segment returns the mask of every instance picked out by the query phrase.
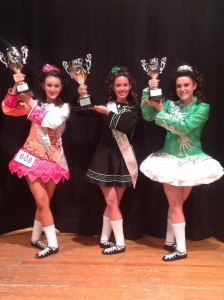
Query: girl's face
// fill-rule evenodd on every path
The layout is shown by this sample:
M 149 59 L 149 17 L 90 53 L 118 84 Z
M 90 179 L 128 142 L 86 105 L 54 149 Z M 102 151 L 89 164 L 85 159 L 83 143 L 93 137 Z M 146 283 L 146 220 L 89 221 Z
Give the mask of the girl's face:
M 44 82 L 42 83 L 42 87 L 46 94 L 46 101 L 49 102 L 55 102 L 57 99 L 62 90 L 63 86 L 60 79 L 57 77 L 51 75 L 51 76 L 46 77 Z
M 131 86 L 127 77 L 124 76 L 120 76 L 116 78 L 114 82 L 113 89 L 117 97 L 117 101 L 123 103 L 127 102 L 127 97 L 131 88 Z
M 194 90 L 196 89 L 197 85 L 195 82 L 193 82 L 192 78 L 188 76 L 181 76 L 176 79 L 176 91 L 177 95 L 186 105 L 190 103 L 192 101 L 193 97 Z

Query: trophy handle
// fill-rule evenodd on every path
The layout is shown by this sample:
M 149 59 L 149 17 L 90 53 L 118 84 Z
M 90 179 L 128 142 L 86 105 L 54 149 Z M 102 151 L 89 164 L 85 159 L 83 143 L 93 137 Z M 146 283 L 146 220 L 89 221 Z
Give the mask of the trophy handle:
M 22 46 L 21 48 L 22 54 L 22 61 L 25 65 L 26 64 L 26 60 L 28 55 L 28 48 L 26 46 Z
M 141 60 L 142 68 L 143 66 L 144 71 L 148 72 L 148 66 L 147 68 L 148 65 L 145 60 Z
M 7 68 L 8 66 L 4 57 L 3 53 L 0 52 L 0 61 L 6 65 Z
M 91 54 L 87 54 L 86 57 L 85 61 L 86 61 L 87 71 L 88 75 L 90 73 L 89 70 L 90 70 L 92 57 Z
M 67 61 L 63 61 L 62 63 L 64 68 L 66 71 L 71 77 L 72 78 L 71 72 L 69 70 L 69 65 Z
M 164 57 L 161 59 L 160 68 L 160 72 L 161 74 L 166 64 L 166 59 L 168 58 Z

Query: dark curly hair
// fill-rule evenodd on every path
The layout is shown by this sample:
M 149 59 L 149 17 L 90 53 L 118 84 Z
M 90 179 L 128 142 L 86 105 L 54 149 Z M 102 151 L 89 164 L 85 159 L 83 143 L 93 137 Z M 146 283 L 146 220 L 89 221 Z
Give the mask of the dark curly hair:
M 116 100 L 116 95 L 113 89 L 115 79 L 118 77 L 123 76 L 127 78 L 128 78 L 131 88 L 130 90 L 127 98 L 128 102 L 133 104 L 138 105 L 137 95 L 136 82 L 133 77 L 129 72 L 127 68 L 123 66 L 119 65 L 114 67 L 113 67 L 111 71 L 109 73 L 106 79 L 105 85 L 105 89 L 108 95 L 108 101 L 111 101 Z
M 191 78 L 193 82 L 197 84 L 197 86 L 195 90 L 194 91 L 194 96 L 197 97 L 197 102 L 198 104 L 204 100 L 204 95 L 202 89 L 203 89 L 203 85 L 202 76 L 201 74 L 196 68 L 185 63 L 183 63 L 174 69 L 173 72 L 170 83 L 170 89 L 171 99 L 174 101 L 180 100 L 179 99 L 178 95 L 177 97 L 176 88 L 176 81 L 178 77 L 187 76 Z
M 47 77 L 52 76 L 59 78 L 62 84 L 62 90 L 59 95 L 55 103 L 56 106 L 60 106 L 63 105 L 64 101 L 63 100 L 66 96 L 67 95 L 67 91 L 68 85 L 67 87 L 67 82 L 63 74 L 59 69 L 52 65 L 55 69 L 54 70 L 50 70 L 46 72 L 41 71 L 41 72 L 38 79 L 39 84 L 38 85 L 38 104 L 40 104 L 46 102 L 46 94 L 42 87 L 42 85 L 46 79 Z

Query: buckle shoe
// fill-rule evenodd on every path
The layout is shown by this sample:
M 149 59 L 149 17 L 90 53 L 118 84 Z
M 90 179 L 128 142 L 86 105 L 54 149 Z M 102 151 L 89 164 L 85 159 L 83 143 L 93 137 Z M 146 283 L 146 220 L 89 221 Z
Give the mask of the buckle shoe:
M 44 249 L 35 255 L 35 258 L 38 259 L 44 258 L 53 254 L 56 254 L 59 250 L 59 248 L 57 248 L 46 246 Z
M 110 241 L 103 241 L 105 242 L 100 242 L 100 246 L 99 244 L 100 248 L 106 249 L 111 247 L 114 246 L 114 243 Z
M 181 259 L 187 258 L 187 252 L 185 251 L 186 252 L 181 252 L 177 250 L 174 252 L 172 252 L 163 256 L 162 260 L 167 262 L 172 261 L 178 260 Z
M 42 250 L 46 248 L 48 246 L 46 244 L 39 240 L 38 240 L 34 242 L 32 240 L 31 242 L 31 246 L 32 246 L 38 249 Z
M 164 244 L 164 250 L 165 250 L 169 252 L 175 252 L 176 250 L 176 244 L 174 244 L 170 245 Z
M 102 251 L 102 254 L 107 255 L 117 254 L 120 253 L 125 252 L 125 246 L 112 245 L 114 246 L 107 248 Z

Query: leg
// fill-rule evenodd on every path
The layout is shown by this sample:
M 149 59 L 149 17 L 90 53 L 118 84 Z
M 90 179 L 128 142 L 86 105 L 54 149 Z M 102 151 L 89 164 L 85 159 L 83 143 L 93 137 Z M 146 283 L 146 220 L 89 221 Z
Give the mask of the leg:
M 173 234 L 175 238 L 177 244 L 176 251 L 163 257 L 163 260 L 168 261 L 174 260 L 187 257 L 186 247 L 185 232 L 185 219 L 183 211 L 183 204 L 186 200 L 191 191 L 192 187 L 186 187 L 172 186 L 164 183 L 164 190 L 167 197 L 169 203 L 168 220 L 170 220 L 169 227 L 170 234 L 172 235 L 172 228 L 173 230 Z
M 103 226 L 101 236 L 100 248 L 107 248 L 112 246 L 114 244 L 109 241 L 112 230 L 111 223 L 111 215 L 116 219 L 121 219 L 121 214 L 119 208 L 119 204 L 117 200 L 117 196 L 116 189 L 113 187 L 102 187 L 101 189 L 105 199 L 107 205 L 103 216 Z
M 182 192 L 183 204 L 185 202 L 190 194 L 191 190 L 192 192 L 192 187 L 190 186 L 183 186 L 182 188 Z
M 110 219 L 108 215 L 108 209 L 106 206 L 103 217 L 103 225 L 102 230 L 100 243 L 100 247 L 105 249 L 110 247 L 113 246 L 113 243 L 109 241 L 112 230 L 111 223 Z M 118 206 L 120 206 L 120 203 L 122 198 L 125 191 L 125 188 L 115 187 L 116 192 L 118 201 Z
M 168 211 L 167 226 L 166 238 L 165 240 L 165 244 L 164 246 L 165 250 L 172 252 L 176 250 L 175 239 L 172 225 L 171 220 L 171 210 L 169 207 Z M 182 191 L 182 197 L 183 201 L 182 202 L 182 206 L 187 199 L 192 189 L 192 187 L 187 186 L 185 187 L 181 187 Z
M 122 217 L 119 206 L 120 205 L 121 197 L 122 197 L 125 190 L 125 188 L 111 187 L 101 187 L 101 190 L 104 196 L 106 203 L 105 215 L 109 217 L 111 221 L 112 220 L 117 220 L 122 219 Z
M 165 241 L 164 245 L 164 249 L 170 252 L 172 252 L 176 251 L 176 249 L 175 238 L 173 229 L 171 221 L 168 217 L 167 220 L 167 228 Z
M 102 253 L 105 254 L 113 254 L 123 252 L 125 251 L 125 247 L 123 229 L 123 221 L 121 212 L 119 206 L 120 206 L 120 202 L 124 193 L 125 189 L 126 188 L 112 187 L 101 187 L 102 192 L 104 196 L 107 206 L 105 210 L 104 216 L 104 220 L 107 220 L 108 224 L 110 220 L 110 227 L 113 231 L 115 237 L 116 245 L 108 248 L 109 247 L 103 247 L 105 248 Z M 109 232 L 109 224 L 108 226 L 108 234 Z M 101 237 L 102 239 L 102 234 Z
M 40 211 L 36 210 L 34 223 L 33 228 L 33 230 L 31 240 L 31 245 L 38 248 L 39 249 L 43 250 L 46 246 L 45 244 L 40 241 L 40 238 L 43 230 L 43 226 L 41 221 L 40 220 L 39 212 Z M 51 202 L 55 189 L 56 186 L 54 182 L 53 181 L 49 181 L 49 182 L 45 184 L 49 200 Z M 29 185 L 29 178 L 27 178 L 28 183 Z
M 49 196 L 51 196 L 51 198 L 49 198 L 48 194 L 48 190 L 52 191 L 51 192 L 55 189 L 56 185 L 52 180 L 47 183 L 45 183 L 40 179 L 38 178 L 33 182 L 32 183 L 28 177 L 26 177 L 29 187 L 34 197 L 37 206 L 37 210 L 36 214 L 37 218 L 43 225 L 45 227 L 53 225 L 54 223 L 53 217 L 50 208 L 50 201 L 52 197 L 53 194 Z
M 164 188 L 164 191 L 168 200 L 169 205 L 168 216 L 172 223 L 180 223 L 185 221 L 185 219 L 183 211 L 183 205 L 190 193 L 192 189 L 192 187 L 188 187 L 173 186 L 165 183 L 163 184 Z
M 33 195 L 36 202 L 37 208 L 36 217 L 38 217 L 43 226 L 44 231 L 48 241 L 48 246 L 46 247 L 35 256 L 37 258 L 42 258 L 58 252 L 58 244 L 55 229 L 54 223 L 53 216 L 50 209 L 50 202 L 52 198 L 56 185 L 53 180 L 48 181 L 50 182 L 45 183 L 39 178 L 32 183 L 27 176 L 27 181 L 31 191 Z
M 111 235 L 112 229 L 110 221 L 110 218 L 105 215 L 105 213 L 104 212 L 103 219 L 103 223 L 101 235 L 100 242 L 100 247 L 104 249 L 108 248 L 114 245 L 113 242 L 110 241 L 110 237 Z
M 32 246 L 37 248 L 41 250 L 43 250 L 46 246 L 47 245 L 40 240 L 43 229 L 42 223 L 36 219 L 34 221 L 32 234 L 31 239 L 31 244 Z

